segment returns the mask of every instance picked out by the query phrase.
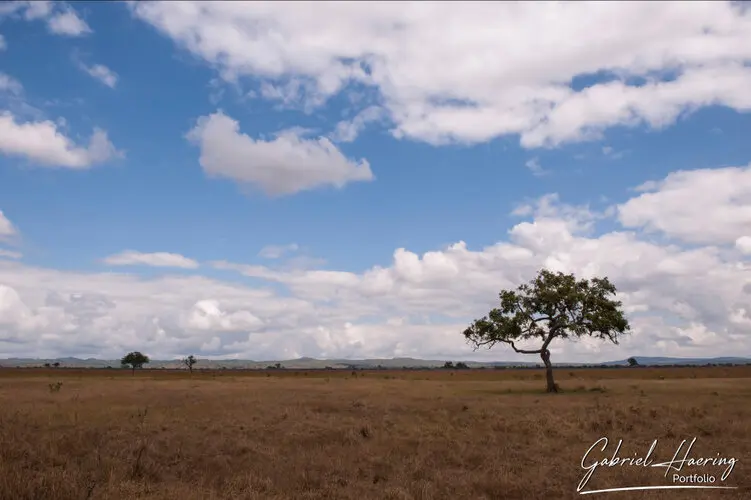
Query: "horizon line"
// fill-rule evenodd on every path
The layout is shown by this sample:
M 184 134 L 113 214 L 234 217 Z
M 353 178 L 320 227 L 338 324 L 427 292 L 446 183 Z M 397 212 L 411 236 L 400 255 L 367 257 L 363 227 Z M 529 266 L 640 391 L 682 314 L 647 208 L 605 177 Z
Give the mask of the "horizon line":
M 337 361 L 398 360 L 430 361 L 476 363 L 480 364 L 501 363 L 540 364 L 536 361 L 486 360 L 446 358 L 389 357 L 336 358 L 338 357 L 320 358 L 308 356 L 283 359 L 222 358 L 200 357 L 196 356 L 197 359 L 220 362 L 225 361 L 247 361 L 256 363 L 275 361 L 299 361 L 303 360 L 320 361 Z M 751 362 L 751 356 L 744 356 L 732 355 L 705 357 L 644 356 L 636 356 L 630 356 L 620 359 L 613 359 L 605 361 L 582 361 L 578 362 L 568 361 L 560 361 L 551 363 L 554 364 L 598 365 L 602 364 L 626 362 L 630 358 L 650 360 L 657 359 L 682 361 L 708 361 L 720 359 L 727 359 L 742 360 Z M 44 361 L 49 360 L 72 359 L 83 361 L 89 360 L 104 361 L 118 360 L 120 358 L 92 357 L 69 356 L 47 357 L 22 357 L 1 357 L 0 361 L 17 360 L 35 360 Z M 151 361 L 179 361 L 188 354 L 171 358 L 155 358 Z

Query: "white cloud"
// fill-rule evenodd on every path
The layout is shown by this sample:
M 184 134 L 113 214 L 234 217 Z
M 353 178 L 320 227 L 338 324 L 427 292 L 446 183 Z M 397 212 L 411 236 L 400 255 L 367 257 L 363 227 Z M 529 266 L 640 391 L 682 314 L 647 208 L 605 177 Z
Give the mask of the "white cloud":
M 127 250 L 107 257 L 102 260 L 107 264 L 119 266 L 136 265 L 144 265 L 158 267 L 171 267 L 191 269 L 199 268 L 199 264 L 194 260 L 175 253 L 160 252 L 150 253 L 143 253 L 131 250 Z
M 7 217 L 4 214 L 2 210 L 0 210 L 0 240 L 13 236 L 17 234 L 17 230 Z
M 738 250 L 747 255 L 751 254 L 751 236 L 741 236 L 735 241 L 735 245 Z
M 64 11 L 54 14 L 52 17 L 48 19 L 48 27 L 51 32 L 55 34 L 70 36 L 74 37 L 88 34 L 93 32 L 86 22 L 79 17 L 72 9 L 69 8 Z
M 245 310 L 237 311 L 231 313 L 221 310 L 218 300 L 202 300 L 195 303 L 190 312 L 187 321 L 187 326 L 196 330 L 217 331 L 249 331 L 258 329 L 263 325 L 263 321 L 258 318 L 251 313 Z M 214 349 L 218 349 L 217 344 Z
M 17 95 L 23 93 L 23 87 L 19 81 L 12 77 L 0 71 L 0 92 L 7 92 L 11 94 Z
M 326 259 L 304 255 L 296 255 L 286 259 L 282 264 L 280 268 L 288 271 L 293 270 L 298 270 L 319 269 L 326 265 Z
M 560 203 L 559 197 L 557 193 L 550 193 L 540 197 L 533 201 L 520 204 L 512 211 L 512 215 L 527 217 L 531 216 L 538 221 L 546 221 L 551 220 L 564 221 L 566 226 L 573 232 L 584 233 L 591 230 L 595 221 L 609 215 L 610 210 L 604 213 L 599 213 L 592 211 L 588 205 L 584 205 L 576 206 Z
M 626 151 L 617 151 L 612 147 L 607 145 L 602 147 L 602 152 L 604 156 L 610 159 L 615 160 L 621 159 L 625 155 Z
M 75 10 L 66 2 L 56 2 L 36 0 L 34 1 L 18 1 L 8 2 L 0 5 L 0 16 L 7 15 L 18 15 L 27 21 L 44 20 L 49 31 L 54 34 L 73 37 L 82 36 L 93 32 L 85 21 L 79 17 Z
M 53 2 L 44 0 L 42 1 L 21 1 L 13 2 L 22 9 L 25 9 L 24 16 L 25 20 L 33 20 L 47 18 L 52 12 L 53 6 Z
M 533 175 L 537 177 L 541 177 L 546 175 L 550 173 L 550 171 L 543 168 L 540 164 L 538 158 L 532 158 L 525 163 L 525 167 L 530 170 Z
M 7 43 L 5 40 L 4 36 L 1 34 L 0 35 L 0 51 L 8 49 L 7 48 Z
M 9 15 L 13 15 L 17 13 L 22 13 L 22 17 L 28 21 L 43 18 L 50 14 L 52 7 L 52 1 L 40 1 L 35 2 L 29 1 L 13 1 L 0 4 L 0 16 Z
M 271 195 L 287 195 L 302 191 L 328 186 L 342 187 L 349 182 L 373 180 L 373 175 L 367 160 L 354 161 L 347 158 L 327 138 L 305 139 L 297 129 L 280 132 L 273 140 L 254 139 L 240 132 L 238 122 L 220 112 L 200 118 L 195 128 L 188 133 L 188 138 L 200 147 L 200 163 L 206 173 L 211 176 L 224 177 L 258 188 Z
M 260 96 L 266 99 L 279 102 L 277 108 L 281 110 L 301 107 L 306 113 L 310 113 L 316 107 L 321 105 L 326 100 L 326 96 L 317 91 L 312 82 L 307 82 L 296 78 L 292 78 L 283 85 L 275 85 L 267 82 L 263 82 L 260 87 Z
M 209 97 L 209 102 L 216 105 L 221 101 L 225 94 L 225 87 L 224 83 L 221 79 L 217 78 L 212 78 L 209 83 L 208 86 L 210 90 Z
M 0 248 L 0 258 L 2 258 L 19 259 L 23 257 L 22 253 L 15 251 L 8 250 Z M 2 236 L 0 236 L 1 240 Z
M 24 157 L 36 164 L 52 167 L 61 167 L 75 169 L 85 169 L 97 164 L 103 163 L 109 160 L 122 157 L 124 153 L 117 150 L 109 140 L 106 132 L 100 129 L 95 129 L 86 148 L 78 145 L 61 133 L 56 124 L 49 120 L 23 123 L 17 122 L 13 114 L 6 111 L 0 113 L 0 152 L 6 155 Z
M 618 285 L 636 333 L 619 348 L 584 341 L 556 347 L 558 355 L 567 359 L 614 358 L 628 354 L 699 356 L 748 351 L 751 322 L 746 289 L 751 289 L 751 275 L 737 272 L 745 266 L 735 255 L 722 253 L 712 246 L 690 249 L 669 245 L 663 246 L 640 239 L 637 234 L 617 231 L 596 236 L 584 236 L 592 229 L 591 221 L 604 216 L 579 207 L 560 204 L 556 195 L 549 195 L 517 211 L 534 219 L 511 228 L 508 240 L 473 252 L 462 241 L 443 250 L 418 255 L 403 249 L 395 250 L 392 266 L 385 268 L 375 267 L 363 273 L 327 271 L 277 271 L 266 267 L 217 262 L 213 265 L 220 269 L 233 269 L 249 277 L 275 281 L 288 287 L 295 296 L 319 304 L 333 305 L 347 312 L 352 323 L 363 317 L 395 317 L 444 316 L 439 325 L 448 324 L 444 344 L 439 343 L 444 333 L 433 332 L 423 348 L 413 345 L 407 352 L 421 352 L 440 346 L 438 351 L 454 353 L 462 351 L 454 337 L 462 320 L 482 314 L 491 306 L 499 288 L 512 287 L 528 279 L 541 267 L 576 273 L 582 276 L 607 275 Z M 399 329 L 391 336 L 394 325 L 370 324 L 358 326 L 358 330 L 372 332 L 362 342 L 363 346 L 388 344 L 389 355 L 404 355 L 395 345 L 404 347 L 413 341 L 406 332 L 420 330 L 418 324 Z M 339 339 L 346 336 L 346 329 L 323 328 Z M 744 211 L 744 201 L 735 199 L 736 209 Z M 698 176 L 712 171 L 697 171 Z
M 668 82 L 657 81 L 638 87 L 630 86 L 618 81 L 587 88 L 562 100 L 547 116 L 547 120 L 522 135 L 522 145 L 529 147 L 552 146 L 585 138 L 600 139 L 602 130 L 615 125 L 635 126 L 646 123 L 657 130 L 671 124 L 682 114 L 709 105 L 724 105 L 740 111 L 751 111 L 751 98 L 745 90 L 751 83 L 751 68 L 740 62 L 686 69 L 676 80 Z
M 297 298 L 276 296 L 269 290 L 244 287 L 196 276 L 164 276 L 152 279 L 145 279 L 118 273 L 75 273 L 25 266 L 19 263 L 0 260 L 0 357 L 17 355 L 50 356 L 68 353 L 89 354 L 102 357 L 118 357 L 129 350 L 140 349 L 155 357 L 168 357 L 198 350 L 217 335 L 222 341 L 221 347 L 207 354 L 216 355 L 233 354 L 226 347 L 234 342 L 246 342 L 253 331 L 253 348 L 247 353 L 279 352 L 287 342 L 279 334 L 294 333 L 290 325 L 298 322 L 301 315 L 311 317 L 315 312 L 311 305 Z M 264 329 L 256 336 L 259 326 Z
M 118 80 L 118 75 L 106 66 L 100 64 L 96 64 L 89 66 L 82 64 L 81 69 L 91 76 L 110 88 L 115 88 Z
M 660 128 L 670 125 L 683 114 L 708 105 L 723 105 L 742 112 L 751 109 L 751 23 L 751 12 L 732 2 L 649 2 L 499 2 L 385 3 L 299 2 L 292 6 L 286 3 L 228 2 L 132 2 L 134 13 L 189 51 L 216 67 L 222 77 L 233 82 L 243 75 L 262 79 L 262 95 L 290 104 L 302 103 L 304 108 L 319 105 L 354 82 L 377 90 L 379 100 L 394 124 L 393 134 L 438 144 L 451 141 L 480 142 L 508 134 L 519 134 L 524 147 L 554 146 L 566 142 L 599 138 L 605 129 L 618 125 Z M 572 87 L 574 77 L 607 74 L 613 79 L 582 89 Z M 335 134 L 347 140 L 365 123 L 342 124 Z
M 352 119 L 339 122 L 336 126 L 332 135 L 332 139 L 339 142 L 351 142 L 355 140 L 367 124 L 383 120 L 387 114 L 384 108 L 376 106 L 371 106 L 361 111 Z
M 258 255 L 261 257 L 268 259 L 277 259 L 289 253 L 297 251 L 300 247 L 295 243 L 285 245 L 270 245 L 263 247 L 260 251 Z
M 657 231 L 690 243 L 705 244 L 733 244 L 738 238 L 751 234 L 751 164 L 745 167 L 694 170 L 673 172 L 660 182 L 649 182 L 640 186 L 641 195 L 630 200 L 618 208 L 619 220 L 626 228 L 643 228 L 649 231 Z
M 362 272 L 258 266 L 216 261 L 211 266 L 253 278 L 245 285 L 197 276 L 161 276 L 149 279 L 128 274 L 60 272 L 0 259 L 0 356 L 31 356 L 76 355 L 114 358 L 136 348 L 161 359 L 196 351 L 208 356 L 271 359 L 300 357 L 381 357 L 404 356 L 451 359 L 531 359 L 502 349 L 473 353 L 460 334 L 472 319 L 483 315 L 497 302 L 497 292 L 531 279 L 540 267 L 575 273 L 581 277 L 608 276 L 618 288 L 634 331 L 619 347 L 589 339 L 552 345 L 555 360 L 594 362 L 636 355 L 707 356 L 748 353 L 751 348 L 751 278 L 744 253 L 749 250 L 749 234 L 744 218 L 727 218 L 727 208 L 745 214 L 751 201 L 739 191 L 727 197 L 727 185 L 742 185 L 748 167 L 675 173 L 653 184 L 647 204 L 642 193 L 604 213 L 597 213 L 585 206 L 567 206 L 553 193 L 522 205 L 514 212 L 524 218 L 494 245 L 473 249 L 463 242 L 420 254 L 399 247 L 388 266 L 375 266 Z M 691 191 L 700 206 L 711 207 L 693 227 L 699 238 L 687 238 L 687 230 L 671 214 L 674 193 Z M 695 243 L 688 247 L 656 242 L 641 230 L 646 215 L 663 231 Z M 593 222 L 609 216 L 615 225 L 629 209 L 641 217 L 632 231 L 620 227 L 597 235 Z M 707 191 L 720 192 L 719 197 L 705 200 L 700 196 Z M 715 246 L 725 240 L 738 248 Z M 639 203 L 650 208 L 638 212 Z

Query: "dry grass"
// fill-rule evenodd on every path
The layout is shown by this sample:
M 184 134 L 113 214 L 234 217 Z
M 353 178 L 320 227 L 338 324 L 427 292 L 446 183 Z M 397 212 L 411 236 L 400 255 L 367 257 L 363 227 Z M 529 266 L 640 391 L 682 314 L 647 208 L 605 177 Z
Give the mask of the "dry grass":
M 669 461 L 682 439 L 699 438 L 690 455 L 731 456 L 740 460 L 727 482 L 740 490 L 686 490 L 600 494 L 613 499 L 638 498 L 751 499 L 751 383 L 750 367 L 616 370 L 557 370 L 557 380 L 566 392 L 556 395 L 542 394 L 542 373 L 526 370 L 493 370 L 410 372 L 298 372 L 198 372 L 191 378 L 184 372 L 144 371 L 134 376 L 120 370 L 0 370 L 0 499 L 328 499 L 562 499 L 579 497 L 575 490 L 585 471 L 581 467 L 582 454 L 600 437 L 625 440 L 619 456 L 645 453 L 654 439 L 659 439 L 655 461 Z M 663 478 L 663 470 L 634 467 L 597 470 L 586 489 L 672 483 Z M 720 475 L 722 468 L 689 471 Z M 596 454 L 601 458 L 612 456 L 613 442 L 605 453 Z M 59 392 L 49 386 L 62 381 Z

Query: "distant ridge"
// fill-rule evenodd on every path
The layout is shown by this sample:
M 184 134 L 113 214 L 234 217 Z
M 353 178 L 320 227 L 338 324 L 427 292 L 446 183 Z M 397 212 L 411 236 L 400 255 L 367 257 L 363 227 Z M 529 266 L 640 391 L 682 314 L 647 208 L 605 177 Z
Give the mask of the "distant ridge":
M 751 364 L 751 358 L 735 357 L 696 358 L 683 358 L 633 356 L 639 365 L 649 366 L 672 365 L 676 364 L 681 365 L 694 365 L 717 364 Z M 607 365 L 619 365 L 621 364 L 628 365 L 627 360 L 600 363 Z
M 343 359 L 319 359 L 307 357 L 297 359 L 260 361 L 252 360 L 218 360 L 200 359 L 196 368 L 261 369 L 275 366 L 278 362 L 283 368 L 294 369 L 363 369 L 436 368 L 444 366 L 447 360 L 428 360 L 412 358 L 370 359 L 351 360 Z M 120 368 L 120 361 L 89 358 L 64 357 L 44 359 L 40 358 L 14 358 L 0 359 L 0 367 L 41 367 L 47 364 L 60 363 L 60 367 L 79 368 Z M 743 365 L 751 364 L 751 358 L 739 357 L 686 358 L 634 356 L 640 366 L 655 366 L 676 365 L 693 366 L 713 364 L 720 365 L 724 364 Z M 530 355 L 530 361 L 513 362 L 505 361 L 462 361 L 470 368 L 491 367 L 534 367 L 541 362 Z M 628 366 L 627 359 L 597 363 L 574 363 L 564 362 L 554 363 L 555 366 L 583 367 L 602 366 Z M 179 358 L 170 360 L 152 360 L 145 368 L 179 368 L 183 366 Z M 450 360 L 455 363 L 461 360 Z

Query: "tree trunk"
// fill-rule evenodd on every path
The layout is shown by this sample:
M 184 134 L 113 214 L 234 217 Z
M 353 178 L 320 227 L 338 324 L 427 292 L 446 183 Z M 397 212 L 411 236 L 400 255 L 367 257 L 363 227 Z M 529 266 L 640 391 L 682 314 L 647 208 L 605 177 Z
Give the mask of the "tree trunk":
M 132 376 L 136 375 L 135 374 L 135 366 L 132 366 Z
M 558 393 L 558 388 L 554 381 L 552 364 L 550 361 L 550 350 L 544 349 L 541 354 L 541 357 L 545 365 L 546 372 L 547 390 L 548 393 Z
M 188 366 L 190 375 L 192 378 L 192 366 L 190 365 Z

